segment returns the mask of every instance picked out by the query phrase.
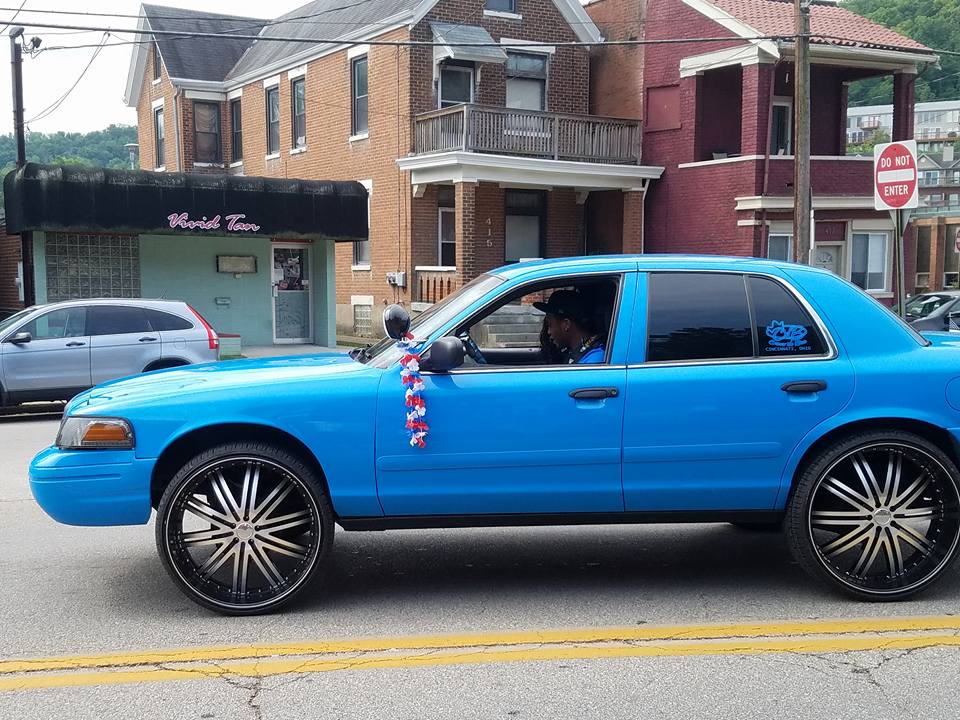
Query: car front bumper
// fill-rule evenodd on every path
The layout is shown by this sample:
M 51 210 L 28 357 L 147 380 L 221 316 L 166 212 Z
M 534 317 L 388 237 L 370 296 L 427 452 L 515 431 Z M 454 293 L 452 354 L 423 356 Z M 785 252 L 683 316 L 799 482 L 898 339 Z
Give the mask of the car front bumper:
M 31 492 L 42 509 L 53 519 L 63 524 L 83 526 L 104 526 L 145 524 L 151 516 L 150 491 L 150 479 L 155 460 L 138 459 L 132 450 L 115 451 L 103 450 L 65 451 L 53 446 L 40 452 L 31 463 L 29 474 Z

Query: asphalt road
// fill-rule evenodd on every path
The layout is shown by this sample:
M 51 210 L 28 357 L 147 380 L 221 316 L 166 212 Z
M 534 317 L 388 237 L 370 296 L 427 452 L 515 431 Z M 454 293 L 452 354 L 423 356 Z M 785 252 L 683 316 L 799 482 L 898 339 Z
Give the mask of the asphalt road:
M 153 527 L 75 528 L 55 524 L 32 502 L 25 478 L 30 456 L 52 440 L 58 423 L 55 414 L 0 417 L 0 718 L 576 718 L 701 717 L 712 718 L 954 716 L 960 682 L 960 572 L 914 602 L 869 605 L 845 600 L 816 585 L 792 563 L 780 536 L 748 533 L 726 525 L 502 529 L 337 533 L 332 570 L 322 588 L 283 614 L 258 618 L 223 618 L 187 602 L 167 579 L 154 552 Z

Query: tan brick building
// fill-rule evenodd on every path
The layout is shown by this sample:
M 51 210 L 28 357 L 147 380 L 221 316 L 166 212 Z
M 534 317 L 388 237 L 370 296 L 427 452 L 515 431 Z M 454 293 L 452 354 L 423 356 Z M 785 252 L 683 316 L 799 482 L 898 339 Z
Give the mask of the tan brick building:
M 417 308 L 437 300 L 476 275 L 504 263 L 526 258 L 642 250 L 645 190 L 662 169 L 642 166 L 640 121 L 590 116 L 589 48 L 561 45 L 572 41 L 597 42 L 601 35 L 577 0 L 384 0 L 345 7 L 334 0 L 316 0 L 273 22 L 145 5 L 141 29 L 148 40 L 134 50 L 126 91 L 126 102 L 138 109 L 141 168 L 147 169 L 361 182 L 370 190 L 370 241 L 336 246 L 336 324 L 341 334 L 360 335 L 375 333 L 380 308 L 399 301 Z M 187 31 L 237 35 L 233 38 L 184 38 L 166 34 Z

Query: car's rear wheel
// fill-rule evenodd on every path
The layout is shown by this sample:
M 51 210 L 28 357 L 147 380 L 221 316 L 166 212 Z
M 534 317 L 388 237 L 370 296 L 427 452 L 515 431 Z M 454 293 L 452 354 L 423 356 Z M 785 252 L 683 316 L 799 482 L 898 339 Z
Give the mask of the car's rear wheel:
M 165 490 L 159 504 L 156 534 L 159 556 L 173 580 L 193 601 L 224 614 L 247 615 L 272 611 L 294 599 L 324 568 L 332 545 L 334 529 L 332 508 L 315 471 L 299 457 L 275 446 L 258 443 L 231 443 L 203 452 L 184 465 Z
M 794 557 L 808 572 L 850 595 L 867 600 L 897 600 L 919 593 L 944 575 L 957 556 L 960 541 L 960 475 L 953 461 L 934 444 L 912 433 L 894 430 L 858 434 L 836 443 L 820 452 L 801 472 L 785 520 L 786 535 Z

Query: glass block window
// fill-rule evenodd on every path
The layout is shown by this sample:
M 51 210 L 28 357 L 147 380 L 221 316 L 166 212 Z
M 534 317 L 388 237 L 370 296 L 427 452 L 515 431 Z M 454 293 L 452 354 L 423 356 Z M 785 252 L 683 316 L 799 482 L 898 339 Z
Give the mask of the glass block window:
M 59 233 L 49 233 L 46 237 L 46 265 L 47 301 L 52 302 L 67 300 L 105 297 L 128 298 L 140 297 L 140 273 L 139 242 L 136 236 Z
M 373 333 L 373 307 L 369 305 L 353 305 L 354 323 L 354 334 L 358 337 L 372 337 Z

